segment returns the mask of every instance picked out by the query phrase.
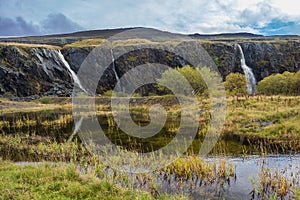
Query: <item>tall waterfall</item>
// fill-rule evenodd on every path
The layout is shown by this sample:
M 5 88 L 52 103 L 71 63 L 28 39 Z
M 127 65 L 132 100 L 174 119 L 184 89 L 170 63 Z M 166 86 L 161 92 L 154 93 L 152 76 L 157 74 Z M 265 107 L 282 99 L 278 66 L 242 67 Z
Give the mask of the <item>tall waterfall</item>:
M 65 59 L 63 55 L 60 50 L 58 51 L 57 52 L 57 53 L 60 59 L 71 75 L 75 84 L 83 91 L 88 94 L 88 93 L 82 85 L 79 79 L 78 78 L 77 74 L 72 70 L 69 64 Z
M 119 77 L 116 71 L 115 60 L 112 48 L 111 51 L 111 55 L 112 61 L 113 71 L 117 82 L 119 82 Z M 120 89 L 121 92 L 122 87 L 121 89 L 121 85 L 119 89 Z
M 245 59 L 243 51 L 240 45 L 238 44 L 236 44 L 240 52 L 241 56 L 241 66 L 246 77 L 247 85 L 247 90 L 248 94 L 254 94 L 255 92 L 256 79 L 255 78 L 251 68 L 248 67 L 245 62 Z
M 119 80 L 119 78 L 116 72 L 115 61 L 113 51 L 111 48 L 111 54 L 113 69 L 113 70 L 117 83 Z

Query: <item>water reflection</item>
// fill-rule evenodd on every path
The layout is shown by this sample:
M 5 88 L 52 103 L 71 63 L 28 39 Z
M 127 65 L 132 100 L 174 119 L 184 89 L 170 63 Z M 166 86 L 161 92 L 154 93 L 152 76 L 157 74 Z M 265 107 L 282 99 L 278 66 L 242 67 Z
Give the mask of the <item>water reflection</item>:
M 74 124 L 71 111 L 54 110 L 56 111 L 51 111 L 16 113 L 5 114 L 0 116 L 0 133 L 4 134 L 21 135 L 28 135 L 33 137 L 38 136 L 44 137 L 50 139 L 59 143 L 73 140 L 74 138 L 78 138 L 77 133 L 80 127 L 80 124 Z M 105 133 L 107 138 L 113 143 L 131 151 L 146 152 L 154 151 L 167 145 L 175 137 L 180 125 L 180 117 L 176 116 L 168 117 L 164 127 L 159 133 L 149 138 L 138 138 L 128 135 L 117 127 L 112 115 L 106 113 L 97 116 L 99 124 Z M 259 154 L 261 153 L 259 148 L 249 144 L 237 137 L 221 137 L 211 152 L 210 155 L 236 155 Z M 207 128 L 205 123 L 200 124 L 198 134 L 188 150 L 189 153 L 198 153 L 204 138 L 205 132 Z M 140 126 L 145 126 L 149 124 L 150 120 L 149 116 L 142 113 L 135 113 L 131 115 L 133 121 Z M 80 119 L 81 123 L 85 119 Z

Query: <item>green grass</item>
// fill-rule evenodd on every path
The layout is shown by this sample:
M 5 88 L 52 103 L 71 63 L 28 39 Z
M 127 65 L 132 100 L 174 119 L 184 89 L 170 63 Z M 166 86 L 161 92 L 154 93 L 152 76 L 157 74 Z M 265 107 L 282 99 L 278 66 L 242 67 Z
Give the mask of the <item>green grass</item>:
M 51 101 L 50 97 L 43 97 L 40 99 L 40 103 L 43 104 L 50 104 L 50 99 Z
M 120 199 L 120 198 L 129 200 L 134 199 L 155 199 L 149 192 L 127 188 L 123 188 L 108 181 L 96 179 L 96 178 L 90 175 L 80 175 L 75 166 L 71 164 L 66 165 L 60 164 L 51 164 L 29 165 L 23 166 L 17 165 L 7 162 L 1 161 L 0 168 L 0 191 L 1 195 L 0 199 Z M 183 197 L 178 196 L 178 197 L 166 195 L 159 195 L 156 199 L 183 199 Z

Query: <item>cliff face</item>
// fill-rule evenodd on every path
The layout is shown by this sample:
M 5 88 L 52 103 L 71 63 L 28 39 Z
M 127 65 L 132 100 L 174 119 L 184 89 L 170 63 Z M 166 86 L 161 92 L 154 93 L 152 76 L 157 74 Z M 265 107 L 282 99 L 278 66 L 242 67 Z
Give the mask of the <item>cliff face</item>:
M 7 46 L 0 46 L 0 95 L 5 96 L 16 96 L 23 97 L 37 95 L 41 96 L 48 95 L 68 96 L 72 93 L 73 82 L 71 74 L 67 68 L 59 55 L 59 51 L 54 49 Z M 240 46 L 242 47 L 247 65 L 252 69 L 255 76 L 258 81 L 273 73 L 281 73 L 285 71 L 297 71 L 300 66 L 300 42 L 290 41 L 273 41 L 263 42 L 239 42 Z M 114 87 L 117 77 L 121 77 L 125 73 L 136 66 L 147 63 L 159 63 L 167 65 L 171 67 L 181 67 L 188 63 L 184 59 L 170 53 L 152 49 L 144 49 L 131 52 L 115 60 L 115 69 L 114 71 L 112 63 L 101 79 L 98 90 L 99 93 L 103 92 Z M 235 43 L 215 42 L 205 42 L 202 45 L 212 57 L 218 67 L 221 74 L 224 78 L 231 72 L 242 72 L 240 61 L 241 56 L 239 51 L 236 47 Z M 91 51 L 92 47 L 84 48 L 70 48 L 62 49 L 61 52 L 73 71 L 77 72 L 82 62 Z
M 300 64 L 300 42 L 279 42 L 277 43 L 243 43 L 242 46 L 247 64 L 252 68 L 254 73 L 258 80 L 259 80 L 274 73 L 281 73 L 285 71 L 290 71 L 294 72 L 299 70 Z
M 289 71 L 294 72 L 299 70 L 300 64 L 300 42 L 282 42 L 270 42 L 266 43 L 260 42 L 249 42 L 239 43 L 242 48 L 245 57 L 246 63 L 252 70 L 257 80 L 261 80 L 265 77 L 270 75 L 274 73 L 281 73 L 285 71 Z M 241 56 L 239 51 L 234 43 L 229 44 L 221 43 L 207 43 L 202 45 L 207 51 L 211 55 L 219 69 L 220 73 L 222 74 L 223 78 L 231 72 L 238 72 L 243 73 L 240 60 Z
M 72 79 L 67 69 L 59 57 L 59 51 L 57 50 L 41 48 L 23 48 L 12 46 L 2 46 L 0 49 L 0 95 L 12 97 L 15 96 L 21 97 L 37 95 L 43 96 L 44 95 L 52 95 L 63 96 L 71 92 L 72 84 Z

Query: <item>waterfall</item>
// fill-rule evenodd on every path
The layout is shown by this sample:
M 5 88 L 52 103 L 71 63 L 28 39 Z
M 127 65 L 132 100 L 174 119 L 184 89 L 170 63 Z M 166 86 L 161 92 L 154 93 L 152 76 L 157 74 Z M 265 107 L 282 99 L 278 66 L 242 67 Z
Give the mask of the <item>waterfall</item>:
M 112 65 L 113 71 L 117 82 L 115 83 L 119 82 L 119 78 L 117 72 L 116 71 L 115 60 L 112 48 L 111 51 Z M 121 85 L 119 89 L 120 89 L 121 92 L 122 87 L 121 89 Z
M 75 84 L 83 91 L 87 94 L 88 94 L 88 93 L 82 85 L 79 79 L 78 78 L 77 74 L 72 70 L 69 64 L 65 59 L 63 55 L 60 50 L 58 52 L 57 50 L 57 55 L 58 53 L 59 58 L 64 65 L 67 69 L 71 75 Z
M 116 72 L 115 61 L 113 53 L 113 51 L 111 48 L 111 54 L 113 69 L 113 70 L 117 83 L 119 80 L 119 78 Z
M 254 94 L 255 92 L 256 79 L 255 78 L 251 68 L 248 67 L 245 62 L 245 59 L 243 51 L 240 45 L 238 44 L 236 44 L 240 52 L 241 56 L 241 66 L 246 77 L 247 85 L 247 90 L 248 94 Z

